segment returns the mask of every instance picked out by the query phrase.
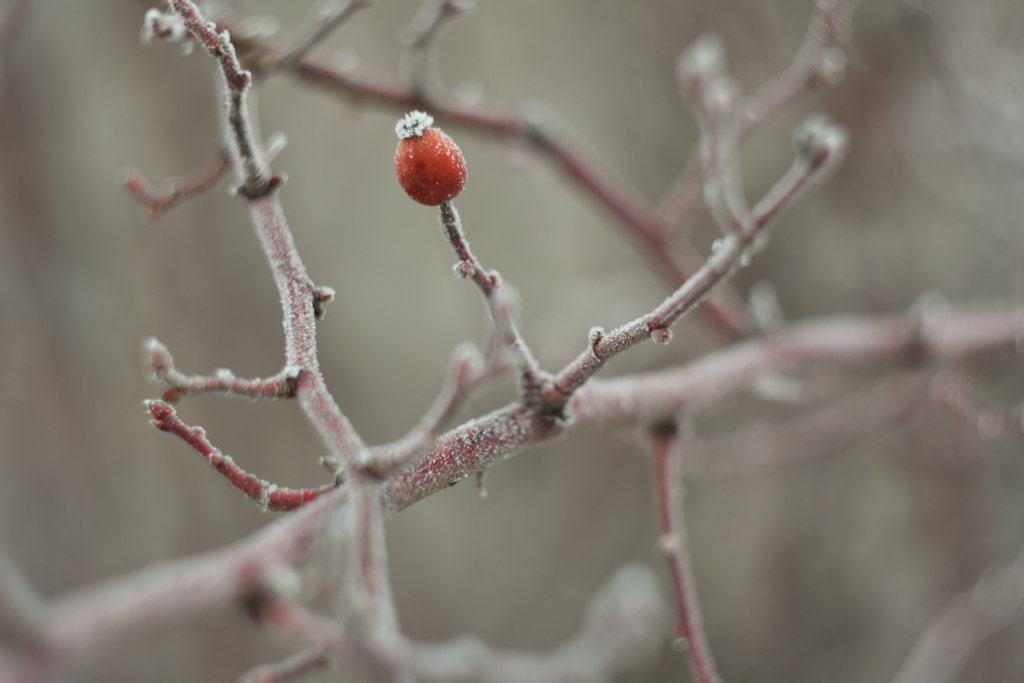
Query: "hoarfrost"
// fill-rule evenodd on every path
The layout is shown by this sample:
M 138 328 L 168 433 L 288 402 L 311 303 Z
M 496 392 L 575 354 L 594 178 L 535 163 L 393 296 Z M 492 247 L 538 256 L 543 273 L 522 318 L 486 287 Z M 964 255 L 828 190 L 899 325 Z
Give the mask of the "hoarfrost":
M 273 494 L 277 492 L 278 486 L 275 484 L 263 482 L 261 488 L 260 494 L 257 502 L 261 509 L 266 510 L 269 508 L 270 500 Z
M 399 138 L 404 139 L 422 136 L 425 130 L 432 125 L 434 121 L 433 117 L 422 111 L 417 110 L 408 113 L 399 120 L 396 125 L 395 131 Z
M 144 16 L 143 24 L 140 34 L 140 41 L 144 44 L 150 43 L 153 39 L 157 38 L 171 42 L 181 42 L 187 35 L 185 23 L 182 17 L 175 13 L 165 12 L 155 9 L 148 9 Z

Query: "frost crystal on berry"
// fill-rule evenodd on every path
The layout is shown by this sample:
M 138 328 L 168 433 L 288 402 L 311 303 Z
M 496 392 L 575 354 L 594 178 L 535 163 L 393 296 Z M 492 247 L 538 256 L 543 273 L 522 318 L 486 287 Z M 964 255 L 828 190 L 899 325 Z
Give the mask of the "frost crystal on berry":
M 425 130 L 431 126 L 434 120 L 432 116 L 424 112 L 416 110 L 408 113 L 397 122 L 395 131 L 399 138 L 405 139 L 422 136 Z

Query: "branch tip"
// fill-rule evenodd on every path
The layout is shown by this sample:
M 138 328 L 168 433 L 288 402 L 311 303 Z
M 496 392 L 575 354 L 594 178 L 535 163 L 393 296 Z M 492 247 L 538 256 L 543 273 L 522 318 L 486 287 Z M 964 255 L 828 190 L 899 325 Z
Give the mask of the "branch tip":
M 808 163 L 812 172 L 824 174 L 832 170 L 844 155 L 848 145 L 848 134 L 842 127 L 834 123 L 824 114 L 812 114 L 801 122 L 793 131 L 793 147 L 798 158 Z

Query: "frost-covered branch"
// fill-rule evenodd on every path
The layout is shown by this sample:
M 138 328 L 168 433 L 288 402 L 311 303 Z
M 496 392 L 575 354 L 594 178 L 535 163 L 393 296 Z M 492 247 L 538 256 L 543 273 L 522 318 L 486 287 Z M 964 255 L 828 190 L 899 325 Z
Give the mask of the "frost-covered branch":
M 908 377 L 900 376 L 881 380 L 868 387 L 854 389 L 836 398 L 825 399 L 809 395 L 801 401 L 808 409 L 792 417 L 759 420 L 721 436 L 688 439 L 682 475 L 687 479 L 712 480 L 746 476 L 765 469 L 793 463 L 826 454 L 891 428 L 926 403 L 926 381 L 917 372 Z
M 852 16 L 860 0 L 823 0 L 811 18 L 804 40 L 791 63 L 781 72 L 767 81 L 754 93 L 743 98 L 737 107 L 742 113 L 738 121 L 738 134 L 741 139 L 778 109 L 804 93 L 817 87 L 838 85 L 844 77 L 845 61 L 844 45 L 850 39 Z M 678 64 L 678 74 L 684 100 L 692 101 L 697 93 L 726 74 L 723 43 L 715 36 L 707 35 L 698 39 L 681 54 Z M 706 173 L 705 162 L 700 153 L 694 153 L 659 202 L 657 212 L 667 227 L 678 226 L 691 211 L 700 196 Z
M 673 286 L 681 285 L 698 266 L 700 258 L 692 248 L 685 245 L 675 245 L 668 240 L 666 226 L 653 206 L 637 192 L 601 169 L 600 165 L 529 115 L 456 102 L 450 98 L 425 100 L 419 87 L 372 74 L 339 68 L 326 61 L 309 56 L 287 63 L 286 69 L 301 80 L 317 86 L 402 112 L 419 108 L 428 108 L 433 116 L 441 122 L 475 130 L 499 139 L 516 140 L 546 158 L 592 200 L 614 216 L 624 233 L 637 243 Z M 741 301 L 727 294 L 717 293 L 704 302 L 700 309 L 708 324 L 722 336 L 729 339 L 742 336 L 749 327 Z M 264 36 L 243 36 L 237 41 L 252 57 L 253 69 L 276 69 L 286 48 L 272 38 Z M 222 13 L 217 19 L 226 25 L 239 22 L 238 18 Z
M 151 217 L 154 221 L 176 205 L 213 187 L 229 168 L 229 163 L 225 154 L 219 154 L 210 164 L 192 177 L 174 182 L 168 189 L 160 190 L 155 188 L 137 171 L 128 171 L 122 180 L 122 186 L 139 202 L 149 209 Z
M 242 601 L 257 591 L 272 589 L 283 571 L 299 566 L 308 559 L 325 521 L 337 516 L 346 501 L 346 493 L 339 490 L 268 526 L 249 537 L 218 550 L 152 566 L 97 585 L 77 590 L 45 604 L 40 635 L 32 648 L 13 653 L 6 659 L 0 653 L 0 680 L 39 681 L 128 637 L 140 630 L 200 616 L 229 603 Z
M 312 11 L 306 26 L 298 32 L 296 37 L 292 38 L 291 44 L 279 58 L 279 65 L 283 66 L 291 64 L 303 57 L 325 39 L 342 24 L 358 12 L 371 6 L 374 0 L 323 0 L 317 8 Z
M 991 569 L 981 576 L 975 585 L 952 600 L 931 622 L 922 633 L 895 679 L 895 683 L 949 683 L 955 680 L 971 656 L 985 640 L 997 632 L 1024 619 L 1024 550 L 1005 566 Z
M 532 402 L 543 381 L 542 373 L 535 358 L 521 335 L 508 307 L 504 301 L 503 285 L 499 274 L 494 271 L 486 271 L 471 250 L 462 227 L 460 217 L 453 204 L 446 202 L 440 205 L 440 216 L 445 235 L 459 259 L 454 270 L 459 277 L 471 279 L 478 287 L 484 296 L 496 331 L 519 374 L 519 386 L 525 401 Z
M 432 72 L 430 61 L 430 52 L 444 26 L 450 21 L 467 11 L 472 4 L 472 0 L 423 0 L 419 9 L 413 19 L 403 30 L 403 42 L 406 48 L 405 57 L 409 71 L 409 86 L 416 98 L 426 102 L 433 100 L 430 79 Z
M 220 393 L 251 398 L 290 398 L 294 396 L 296 380 L 301 371 L 299 367 L 286 368 L 272 377 L 258 379 L 244 379 L 236 377 L 229 369 L 219 369 L 212 375 L 187 375 L 177 370 L 169 350 L 159 341 L 151 338 L 144 343 L 146 358 L 155 380 L 168 388 L 163 397 L 168 402 L 175 402 L 184 396 L 206 393 Z
M 407 464 L 422 454 L 436 438 L 440 431 L 462 407 L 476 386 L 504 369 L 490 364 L 472 344 L 462 344 L 454 350 L 445 381 L 435 401 L 416 427 L 408 434 L 394 443 L 373 448 L 370 457 L 372 464 L 368 467 L 380 477 Z
M 686 365 L 649 374 L 590 381 L 575 394 L 565 408 L 569 426 L 579 423 L 628 423 L 707 408 L 745 389 L 763 372 L 807 372 L 820 367 L 883 367 L 905 362 L 942 362 L 1013 350 L 1024 332 L 1024 310 L 1013 306 L 955 310 L 923 329 L 904 314 L 885 316 L 839 316 L 794 324 L 779 333 L 708 354 Z M 383 500 L 388 512 L 396 512 L 464 478 L 564 432 L 564 426 L 558 427 L 513 404 L 471 421 L 440 436 L 435 446 L 414 466 L 391 477 L 383 490 Z
M 201 427 L 191 427 L 183 423 L 172 406 L 161 400 L 150 400 L 145 403 L 157 429 L 176 435 L 195 450 L 207 463 L 233 486 L 259 505 L 263 510 L 276 511 L 291 510 L 306 504 L 337 487 L 337 483 L 312 489 L 296 489 L 279 486 L 256 476 L 239 467 L 230 456 L 226 455 L 212 445 Z
M 228 31 L 217 32 L 215 25 L 204 18 L 191 0 L 173 0 L 173 8 L 183 20 L 188 31 L 218 62 L 226 83 L 225 125 L 234 168 L 239 178 L 241 196 L 246 200 L 254 226 L 268 260 L 279 292 L 284 318 L 286 368 L 299 368 L 294 380 L 295 396 L 328 448 L 331 461 L 350 466 L 366 447 L 327 389 L 320 370 L 316 344 L 316 320 L 327 291 L 313 284 L 297 251 L 282 208 L 274 190 L 280 179 L 269 171 L 251 121 L 247 96 L 251 81 L 250 73 L 241 68 Z
M 609 682 L 649 656 L 661 641 L 664 616 L 657 584 L 649 569 L 636 565 L 629 565 L 619 570 L 589 603 L 580 632 L 551 653 L 537 654 L 503 651 L 490 647 L 478 639 L 469 637 L 442 644 L 412 644 L 406 657 L 406 667 L 416 680 L 441 683 L 468 682 L 495 683 L 563 683 L 567 681 Z
M 796 157 L 791 167 L 757 205 L 749 213 L 731 190 L 724 187 L 722 207 L 729 215 L 721 219 L 726 236 L 716 242 L 707 261 L 692 277 L 651 312 L 606 333 L 598 329 L 592 330 L 587 349 L 560 371 L 545 391 L 546 408 L 559 412 L 570 397 L 612 357 L 645 340 L 668 342 L 671 325 L 696 306 L 718 285 L 733 275 L 739 267 L 746 265 L 753 254 L 765 244 L 766 230 L 782 211 L 791 206 L 807 188 L 827 175 L 835 166 L 845 147 L 846 140 L 843 131 L 819 117 L 811 117 L 794 132 Z M 715 152 L 720 167 L 719 179 L 723 186 L 735 186 L 736 161 L 728 150 Z
M 804 92 L 819 87 L 837 85 L 844 77 L 846 59 L 843 46 L 850 39 L 852 16 L 861 0 L 817 0 L 817 9 L 812 17 L 804 40 L 789 66 L 782 72 L 762 85 L 744 104 L 744 118 L 746 127 L 761 122 L 779 108 Z
M 662 421 L 652 427 L 650 436 L 655 496 L 658 511 L 659 531 L 658 545 L 664 556 L 668 567 L 676 614 L 674 637 L 687 653 L 694 679 L 699 683 L 721 683 L 704 628 L 684 524 L 681 518 L 682 492 L 680 459 L 681 453 L 678 447 L 678 428 L 674 421 Z

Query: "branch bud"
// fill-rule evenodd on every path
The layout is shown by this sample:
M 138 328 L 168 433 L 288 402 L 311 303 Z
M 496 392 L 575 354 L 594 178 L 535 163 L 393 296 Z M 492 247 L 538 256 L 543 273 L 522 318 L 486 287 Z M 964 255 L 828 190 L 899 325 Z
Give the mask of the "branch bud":
M 793 143 L 797 158 L 809 164 L 811 172 L 824 173 L 831 171 L 838 163 L 846 151 L 848 140 L 847 132 L 823 114 L 812 114 L 795 128 L 793 134 Z

